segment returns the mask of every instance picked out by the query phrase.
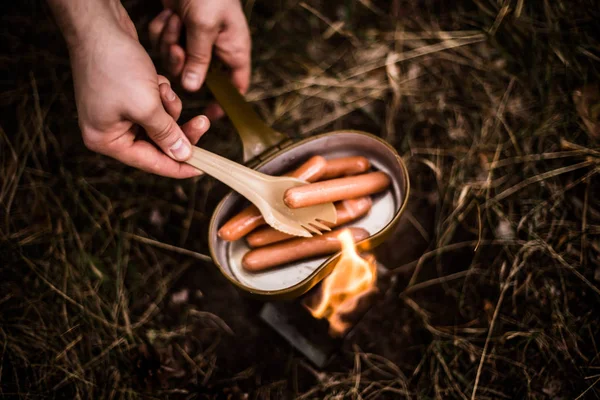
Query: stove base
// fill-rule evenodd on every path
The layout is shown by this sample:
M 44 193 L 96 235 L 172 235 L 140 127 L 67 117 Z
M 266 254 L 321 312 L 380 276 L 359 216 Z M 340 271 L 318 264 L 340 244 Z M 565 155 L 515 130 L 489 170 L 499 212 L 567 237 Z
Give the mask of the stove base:
M 342 336 L 336 337 L 331 336 L 329 331 L 330 325 L 326 319 L 315 319 L 302 303 L 320 289 L 320 284 L 307 293 L 296 300 L 284 302 L 270 302 L 263 305 L 259 313 L 260 318 L 283 337 L 297 350 L 317 367 L 322 368 L 326 366 L 342 348 L 344 341 L 351 337 L 356 327 L 367 312 L 378 302 L 391 283 L 389 279 L 381 279 L 386 273 L 387 269 L 381 264 L 377 263 L 378 277 L 376 289 L 368 295 L 357 301 L 355 310 L 349 314 L 344 316 L 344 320 L 351 325 Z
M 297 302 L 283 302 L 281 303 L 266 303 L 262 308 L 260 312 L 260 318 L 287 340 L 291 345 L 313 363 L 317 367 L 322 368 L 328 364 L 342 344 L 342 339 L 335 339 L 328 335 L 329 324 L 326 320 L 316 319 L 301 305 Z

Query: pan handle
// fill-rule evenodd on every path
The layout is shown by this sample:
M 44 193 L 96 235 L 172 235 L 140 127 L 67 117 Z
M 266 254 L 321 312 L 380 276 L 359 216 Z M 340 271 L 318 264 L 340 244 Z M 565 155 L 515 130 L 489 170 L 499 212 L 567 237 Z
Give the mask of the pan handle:
M 224 110 L 232 122 L 239 134 L 243 144 L 243 161 L 245 163 L 288 138 L 285 135 L 272 129 L 265 123 L 260 118 L 254 111 L 250 105 L 222 72 L 213 67 L 207 72 L 206 83 L 218 102 Z

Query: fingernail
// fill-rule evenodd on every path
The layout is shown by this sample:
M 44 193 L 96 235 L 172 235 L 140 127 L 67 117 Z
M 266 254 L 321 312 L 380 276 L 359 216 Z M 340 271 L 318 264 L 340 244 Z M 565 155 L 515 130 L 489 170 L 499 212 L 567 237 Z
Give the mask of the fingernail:
M 174 158 L 180 161 L 183 161 L 188 159 L 190 155 L 191 151 L 190 147 L 187 143 L 186 144 L 182 138 L 179 138 L 175 143 L 170 149 L 171 153 L 173 154 Z
M 166 94 L 167 100 L 172 101 L 176 99 L 176 95 L 174 91 L 170 88 Z
M 194 121 L 194 127 L 197 129 L 201 129 L 205 127 L 206 121 L 206 117 L 202 116 L 198 116 Z
M 184 87 L 189 90 L 194 90 L 198 89 L 200 85 L 199 80 L 199 76 L 197 73 L 191 72 L 185 72 L 183 77 L 183 81 L 182 82 Z

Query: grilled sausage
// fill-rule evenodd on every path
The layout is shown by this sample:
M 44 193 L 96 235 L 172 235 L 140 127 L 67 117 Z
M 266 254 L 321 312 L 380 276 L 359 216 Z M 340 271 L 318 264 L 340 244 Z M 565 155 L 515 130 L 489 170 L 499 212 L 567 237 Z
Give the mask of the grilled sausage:
M 336 208 L 337 220 L 335 224 L 325 222 L 323 223 L 333 228 L 357 219 L 365 215 L 371 209 L 372 203 L 371 197 L 368 196 L 359 198 L 341 201 L 335 204 Z M 253 248 L 265 246 L 270 244 L 294 238 L 294 236 L 281 232 L 270 227 L 265 227 L 250 233 L 246 238 L 248 245 Z
M 292 262 L 308 258 L 333 254 L 341 250 L 341 243 L 338 236 L 343 229 L 339 229 L 320 236 L 315 236 L 311 238 L 298 238 L 249 251 L 244 256 L 242 260 L 242 265 L 244 269 L 254 272 L 261 271 Z M 352 234 L 355 243 L 363 240 L 369 237 L 369 233 L 365 230 L 360 228 L 348 228 Z
M 341 178 L 304 185 L 288 189 L 284 195 L 284 201 L 287 206 L 294 209 L 342 200 L 355 198 L 380 192 L 388 188 L 391 182 L 389 176 L 385 173 L 380 171 L 349 177 Z
M 225 223 L 218 231 L 218 235 L 222 240 L 233 241 L 240 239 L 253 230 L 265 223 L 264 219 L 256 206 L 251 205 Z M 327 162 L 322 156 L 313 156 L 296 170 L 287 175 L 309 182 L 313 182 L 319 179 L 325 171 Z
M 326 180 L 345 176 L 356 175 L 368 171 L 370 167 L 370 162 L 366 157 L 360 156 L 352 156 L 350 157 L 345 157 L 327 160 L 327 167 L 322 177 L 321 175 L 321 180 Z

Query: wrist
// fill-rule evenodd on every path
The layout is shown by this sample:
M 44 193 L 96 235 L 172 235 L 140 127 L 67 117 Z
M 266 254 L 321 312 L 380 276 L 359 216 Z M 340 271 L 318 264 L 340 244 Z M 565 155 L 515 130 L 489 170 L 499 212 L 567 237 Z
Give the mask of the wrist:
M 47 0 L 60 30 L 65 40 L 70 51 L 74 48 L 79 47 L 95 35 L 97 31 L 96 27 L 112 23 L 116 21 L 120 4 L 119 0 Z

